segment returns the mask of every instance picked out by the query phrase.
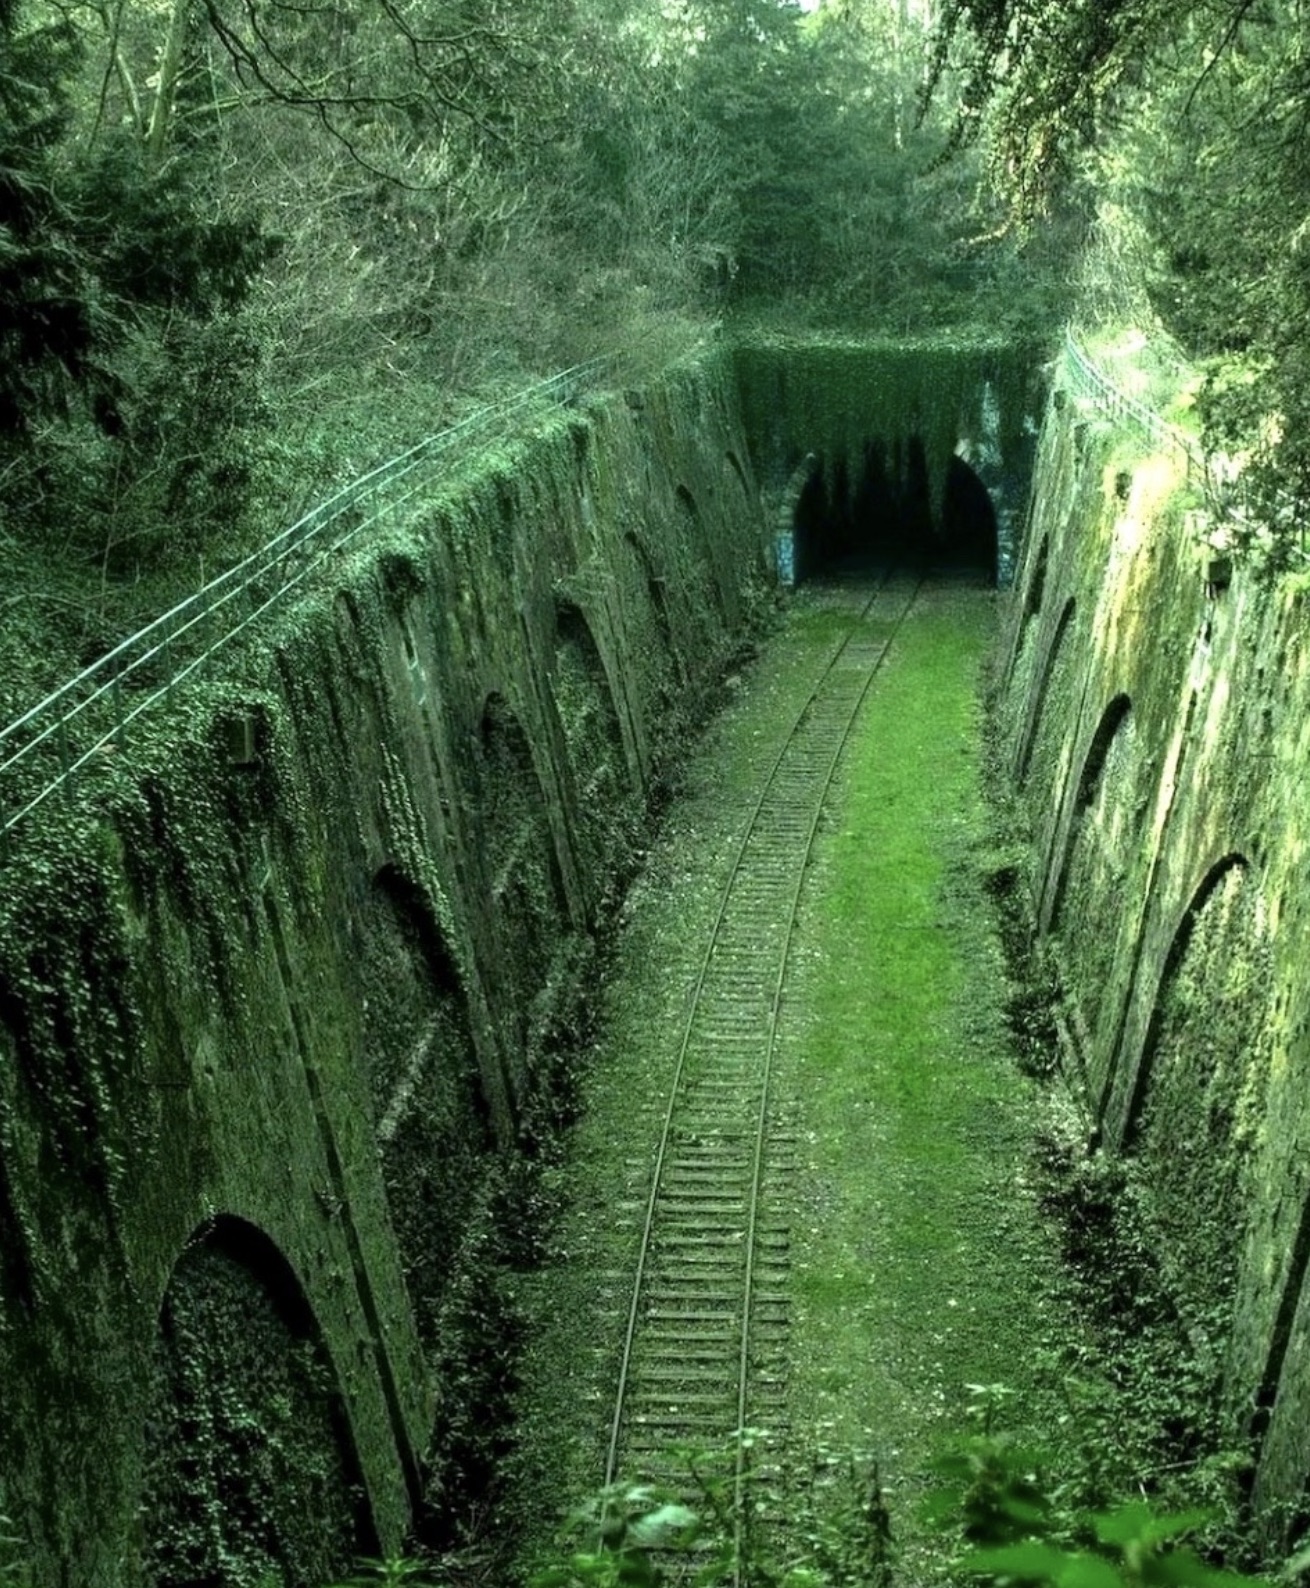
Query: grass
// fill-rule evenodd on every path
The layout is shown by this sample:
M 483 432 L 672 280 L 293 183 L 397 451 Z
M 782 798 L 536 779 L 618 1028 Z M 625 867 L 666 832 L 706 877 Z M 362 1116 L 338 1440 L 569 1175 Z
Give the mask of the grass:
M 792 1180 L 793 1342 L 790 1404 L 795 1456 L 855 1449 L 874 1454 L 885 1482 L 902 1566 L 897 1583 L 926 1585 L 944 1571 L 945 1552 L 915 1520 L 923 1467 L 942 1437 L 965 1426 L 970 1384 L 1004 1381 L 1021 1392 L 1022 1415 L 1046 1416 L 1050 1402 L 1028 1396 L 1065 1326 L 1049 1287 L 1055 1259 L 1027 1181 L 1036 1101 L 1013 1064 L 1003 1010 L 1007 988 L 992 907 L 984 892 L 992 839 L 979 785 L 981 726 L 975 679 L 993 632 L 993 599 L 986 591 L 936 588 L 903 630 L 895 659 L 876 684 L 824 822 L 788 981 L 775 1089 L 780 1113 L 799 1128 L 801 1173 Z M 556 1516 L 597 1488 L 635 1239 L 670 1068 L 669 1048 L 731 855 L 778 741 L 800 707 L 816 663 L 844 626 L 800 591 L 776 636 L 730 690 L 731 702 L 690 758 L 685 787 L 624 907 L 580 1121 L 561 1177 L 562 1217 L 546 1268 L 520 1277 L 522 1303 L 534 1322 L 526 1355 L 514 1479 L 499 1530 L 525 1538 L 518 1566 L 540 1559 Z
M 807 895 L 791 995 L 802 1011 L 788 1032 L 786 1069 L 806 1147 L 804 1190 L 793 1244 L 796 1350 L 792 1394 L 795 1421 L 813 1440 L 865 1448 L 880 1461 L 907 1582 L 929 1582 L 943 1562 L 916 1517 L 923 1468 L 943 1435 L 964 1425 L 972 1385 L 1005 1382 L 1028 1404 L 1041 1393 L 1043 1352 L 1057 1325 L 1051 1293 L 1056 1259 L 1035 1212 L 1026 1177 L 1036 1100 L 1010 1059 L 1002 1019 L 1002 957 L 983 887 L 989 829 L 979 784 L 978 666 L 992 634 L 991 601 L 979 592 L 935 589 L 903 631 L 896 658 L 874 687 L 849 756 L 834 820 L 821 841 Z

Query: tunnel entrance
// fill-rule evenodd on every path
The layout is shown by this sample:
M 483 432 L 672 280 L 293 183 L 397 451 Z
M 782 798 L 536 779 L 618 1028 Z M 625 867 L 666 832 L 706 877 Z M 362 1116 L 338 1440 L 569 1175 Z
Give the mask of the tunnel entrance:
M 998 525 L 996 509 L 980 477 L 964 458 L 953 455 L 935 481 L 921 436 L 888 443 L 876 437 L 866 443 L 855 469 L 846 456 L 816 460 L 797 498 L 792 528 L 796 583 L 824 575 L 858 574 L 893 565 L 933 572 L 966 573 L 994 585 L 998 569 Z

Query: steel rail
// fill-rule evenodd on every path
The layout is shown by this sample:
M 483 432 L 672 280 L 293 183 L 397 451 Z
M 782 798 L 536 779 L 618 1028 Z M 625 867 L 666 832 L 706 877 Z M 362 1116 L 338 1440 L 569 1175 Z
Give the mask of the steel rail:
M 831 651 L 767 772 L 735 852 L 701 960 L 683 1026 L 651 1178 L 626 1325 L 605 1467 L 605 1487 L 611 1486 L 617 1477 L 636 1343 L 657 1225 L 666 1164 L 679 1110 L 698 1012 L 731 902 L 768 801 L 809 717 L 822 697 L 834 671 L 860 633 L 862 624 L 890 583 L 889 577 L 874 591 L 844 637 Z M 835 773 L 862 705 L 923 585 L 919 578 L 878 650 L 847 710 L 827 761 L 811 789 L 811 805 L 788 904 L 757 1075 L 757 1094 L 747 1199 L 741 1326 L 736 1363 L 737 1433 L 745 1430 L 748 1410 L 760 1208 L 777 1032 L 796 919 L 817 832 Z M 740 1534 L 746 1477 L 746 1449 L 740 1437 L 734 1461 L 734 1516 Z
M 559 407 L 608 366 L 606 360 L 597 359 L 565 369 L 426 438 L 347 483 L 264 544 L 125 639 L 0 729 L 0 779 L 10 775 L 44 746 L 53 744 L 60 752 L 61 770 L 0 821 L 1 838 L 117 739 L 127 727 L 300 585 L 329 558 L 382 518 L 404 506 L 430 482 L 430 468 L 478 430 L 516 416 L 541 403 Z M 130 708 L 123 708 L 124 683 L 157 659 L 171 664 L 174 648 L 251 591 L 256 581 L 271 575 L 282 576 L 272 594 L 252 596 L 252 609 L 222 632 L 210 645 L 169 671 L 167 679 Z M 101 702 L 111 706 L 111 722 L 76 756 L 67 747 L 69 729 Z M 376 502 L 375 510 L 333 536 L 327 534 L 353 507 Z M 307 565 L 287 568 L 293 558 L 316 552 Z M 411 483 L 400 493 L 394 488 L 409 479 Z

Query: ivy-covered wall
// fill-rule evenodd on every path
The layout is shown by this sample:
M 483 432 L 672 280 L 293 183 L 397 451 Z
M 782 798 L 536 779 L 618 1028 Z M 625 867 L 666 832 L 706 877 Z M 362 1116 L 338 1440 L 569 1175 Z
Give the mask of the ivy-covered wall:
M 1305 865 L 1310 823 L 1304 774 L 1310 755 L 1310 580 L 1298 575 L 1270 588 L 1240 563 L 1232 579 L 1207 548 L 1202 502 L 1174 458 L 1110 427 L 1065 390 L 1058 374 L 1041 441 L 1018 581 L 1011 601 L 1002 703 L 1006 753 L 1034 830 L 1033 899 L 1042 941 L 1059 968 L 1073 1046 L 1107 1150 L 1133 1159 L 1155 1250 L 1181 1305 L 1200 1374 L 1211 1374 L 1229 1439 L 1249 1443 L 1255 1463 L 1252 1500 L 1269 1543 L 1288 1542 L 1310 1472 L 1310 1012 Z
M 531 1257 L 533 1170 L 568 1099 L 567 1068 L 599 919 L 641 817 L 745 626 L 763 577 L 761 516 L 726 359 L 710 357 L 674 369 L 649 390 L 593 400 L 480 452 L 329 575 L 212 679 L 183 687 L 79 779 L 71 802 L 44 806 L 0 858 L 0 1506 L 38 1583 L 120 1588 L 137 1583 L 318 1586 L 356 1552 L 398 1547 L 412 1522 L 445 1539 L 497 1455 L 490 1435 L 516 1325 L 503 1275 Z
M 744 339 L 736 346 L 735 361 L 744 421 L 756 474 L 775 503 L 790 500 L 796 527 L 797 577 L 808 573 L 805 520 L 816 509 L 827 514 L 885 517 L 891 508 L 923 525 L 906 524 L 909 541 L 942 534 L 955 492 L 954 471 L 977 474 L 1000 521 L 1002 583 L 1009 578 L 1010 517 L 1028 494 L 1040 393 L 1040 353 L 1032 344 L 959 337 L 860 339 L 774 336 Z

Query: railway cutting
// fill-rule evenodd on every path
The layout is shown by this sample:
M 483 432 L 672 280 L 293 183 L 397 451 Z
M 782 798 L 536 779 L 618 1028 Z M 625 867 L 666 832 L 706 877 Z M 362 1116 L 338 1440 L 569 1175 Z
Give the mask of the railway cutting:
M 919 595 L 921 580 L 892 574 L 873 585 L 835 584 L 823 592 L 824 603 L 850 620 L 818 670 L 808 697 L 764 772 L 757 799 L 738 844 L 672 1050 L 673 1075 L 653 1167 L 629 1305 L 606 1460 L 605 1485 L 621 1480 L 678 1484 L 681 1450 L 719 1448 L 748 1426 L 786 1433 L 789 1236 L 786 1189 L 795 1145 L 777 1119 L 770 1078 L 802 886 L 829 789 L 861 707 Z M 744 1441 L 738 1440 L 735 1481 L 738 1502 L 746 1476 Z

